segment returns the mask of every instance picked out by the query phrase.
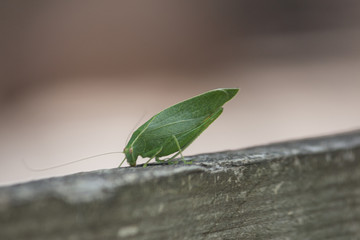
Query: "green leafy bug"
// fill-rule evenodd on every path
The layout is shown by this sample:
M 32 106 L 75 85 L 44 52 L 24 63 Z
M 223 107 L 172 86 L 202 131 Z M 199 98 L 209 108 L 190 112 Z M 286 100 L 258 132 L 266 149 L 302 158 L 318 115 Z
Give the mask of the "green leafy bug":
M 185 162 L 182 152 L 188 146 L 214 121 L 219 117 L 223 110 L 222 106 L 236 95 L 239 89 L 235 88 L 222 88 L 209 91 L 174 105 L 162 111 L 151 118 L 136 130 L 132 135 L 124 150 L 125 157 L 120 166 L 121 166 L 126 159 L 130 166 L 136 166 L 138 156 L 150 159 L 144 164 L 144 168 L 154 157 L 157 162 L 165 162 L 158 158 L 177 153 L 167 160 L 171 160 L 180 154 L 183 161 Z

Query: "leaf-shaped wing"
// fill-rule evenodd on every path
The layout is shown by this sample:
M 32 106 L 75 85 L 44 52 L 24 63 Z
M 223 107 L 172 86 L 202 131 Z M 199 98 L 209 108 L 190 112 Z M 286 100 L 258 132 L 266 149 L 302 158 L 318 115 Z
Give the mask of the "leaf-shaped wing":
M 146 152 L 164 145 L 173 135 L 180 138 L 182 134 L 184 134 L 194 130 L 206 122 L 212 115 L 220 110 L 222 106 L 234 96 L 238 91 L 238 89 L 216 89 L 186 100 L 170 107 L 157 114 L 136 130 L 130 140 L 128 145 L 137 146 L 137 148 L 139 155 Z M 200 134 L 204 129 L 198 133 Z

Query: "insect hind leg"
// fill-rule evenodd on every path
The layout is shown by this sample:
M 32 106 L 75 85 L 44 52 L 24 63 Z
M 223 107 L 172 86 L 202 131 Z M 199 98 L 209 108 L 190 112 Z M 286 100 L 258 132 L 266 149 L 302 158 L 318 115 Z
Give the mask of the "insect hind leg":
M 186 159 L 184 159 L 180 145 L 175 135 L 172 135 L 173 138 L 177 146 L 179 151 L 178 152 L 178 153 L 173 156 L 169 159 L 169 161 L 173 159 L 180 154 L 181 156 L 181 158 L 184 164 L 192 164 L 192 162 L 188 162 L 184 160 Z

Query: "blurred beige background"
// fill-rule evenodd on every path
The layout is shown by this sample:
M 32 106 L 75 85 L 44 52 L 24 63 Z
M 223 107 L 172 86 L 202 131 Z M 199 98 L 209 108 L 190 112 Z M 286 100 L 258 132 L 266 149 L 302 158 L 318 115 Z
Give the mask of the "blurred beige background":
M 111 151 L 122 151 L 128 136 L 145 113 L 142 123 L 161 110 L 178 102 L 211 89 L 222 87 L 238 87 L 242 90 L 232 101 L 226 104 L 223 115 L 216 121 L 185 151 L 185 155 L 242 148 L 267 143 L 340 132 L 360 128 L 359 104 L 360 100 L 360 2 L 355 0 L 334 1 L 324 0 L 289 0 L 189 1 L 28 1 L 2 0 L 0 7 L 0 185 L 90 170 L 117 167 L 124 155 L 105 156 L 53 170 L 42 172 L 31 172 L 23 165 L 22 159 L 35 168 L 44 168 L 88 156 Z

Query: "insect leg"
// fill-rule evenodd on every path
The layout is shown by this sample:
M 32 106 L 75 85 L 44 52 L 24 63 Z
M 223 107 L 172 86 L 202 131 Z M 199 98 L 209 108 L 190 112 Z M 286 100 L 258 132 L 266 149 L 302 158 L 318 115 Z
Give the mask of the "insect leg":
M 181 151 L 181 149 L 180 145 L 176 137 L 177 136 L 172 135 L 172 139 L 173 138 L 176 145 L 179 151 L 175 154 L 169 158 L 164 160 L 162 160 L 155 156 L 155 160 L 160 163 L 162 163 L 166 162 L 170 164 L 176 164 L 179 162 L 177 161 L 172 162 L 172 160 L 176 158 L 180 153 L 181 157 L 181 158 L 185 165 L 186 164 L 192 164 L 192 161 L 186 161 L 183 156 L 182 154 L 182 150 L 184 150 L 191 144 L 186 145 Z M 156 154 L 157 155 L 159 152 Z
M 143 166 L 144 168 L 148 166 L 147 165 L 152 159 L 156 158 L 156 154 L 157 155 L 162 151 L 162 147 L 160 147 L 158 151 L 156 151 L 154 155 L 150 157 L 150 158 Z
M 181 148 L 177 139 L 175 136 L 176 135 L 172 135 L 173 138 L 177 146 L 179 151 L 177 155 L 180 154 L 183 161 L 184 161 L 184 158 L 182 154 Z
M 119 169 L 125 161 L 126 159 L 126 157 L 125 157 L 119 166 Z
M 166 161 L 167 160 L 162 160 L 158 157 L 155 157 L 155 161 L 159 163 L 165 163 Z
M 186 162 L 183 156 L 181 148 L 179 143 L 176 137 L 174 136 L 176 135 L 172 135 L 173 138 L 178 148 L 179 152 L 169 159 L 170 160 L 171 160 L 177 156 L 179 153 L 181 156 L 181 158 L 184 164 L 188 164 L 188 162 Z M 189 164 L 191 164 L 190 162 Z

